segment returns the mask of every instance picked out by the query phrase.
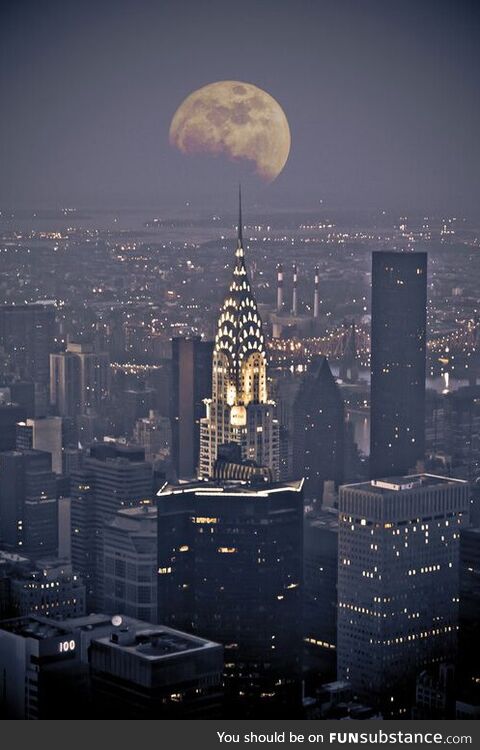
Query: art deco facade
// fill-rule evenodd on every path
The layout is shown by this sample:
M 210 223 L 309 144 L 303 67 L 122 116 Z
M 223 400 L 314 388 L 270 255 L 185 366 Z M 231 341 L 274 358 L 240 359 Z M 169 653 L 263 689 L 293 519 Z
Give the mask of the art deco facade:
M 268 395 L 266 350 L 261 321 L 246 269 L 242 233 L 242 219 L 240 206 L 238 239 L 232 280 L 219 317 L 213 355 L 212 396 L 206 400 L 207 412 L 201 423 L 199 475 L 204 478 L 212 477 L 219 447 L 229 443 L 235 443 L 241 445 L 242 461 L 254 461 L 258 465 L 270 468 L 275 479 L 279 476 L 279 435 L 278 424 L 274 413 L 275 405 Z

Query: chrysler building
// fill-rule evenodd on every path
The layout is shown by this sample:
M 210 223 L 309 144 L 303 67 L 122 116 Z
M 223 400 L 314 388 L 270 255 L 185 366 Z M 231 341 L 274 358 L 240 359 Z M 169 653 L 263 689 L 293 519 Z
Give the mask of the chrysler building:
M 275 416 L 275 403 L 268 397 L 267 364 L 265 340 L 255 298 L 252 292 L 245 263 L 242 226 L 241 196 L 239 196 L 239 216 L 237 245 L 232 279 L 220 312 L 214 346 L 212 376 L 212 397 L 206 400 L 206 415 L 201 422 L 199 475 L 203 478 L 213 478 L 215 464 L 220 446 L 233 443 L 240 445 L 242 460 L 270 469 L 273 480 L 279 477 L 279 433 L 278 422 Z

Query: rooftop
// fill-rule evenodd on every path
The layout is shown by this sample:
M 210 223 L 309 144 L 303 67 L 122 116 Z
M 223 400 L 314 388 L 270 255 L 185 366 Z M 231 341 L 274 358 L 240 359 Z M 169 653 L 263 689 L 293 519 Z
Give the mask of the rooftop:
M 206 495 L 210 496 L 215 495 L 222 496 L 243 495 L 267 497 L 272 493 L 289 491 L 296 492 L 300 492 L 303 486 L 303 479 L 284 482 L 251 482 L 234 480 L 218 481 L 196 481 L 177 484 L 171 484 L 167 483 L 161 488 L 157 494 L 158 498 L 170 495 L 187 494 Z
M 158 515 L 158 511 L 156 505 L 150 505 L 144 504 L 137 507 L 121 509 L 116 514 L 107 524 L 111 529 L 119 529 L 126 532 L 138 533 L 143 535 L 147 534 L 156 536 L 156 520 Z
M 423 473 L 404 476 L 382 478 L 356 484 L 347 485 L 343 485 L 343 488 L 349 488 L 380 495 L 389 495 L 396 492 L 414 490 L 421 488 L 464 485 L 468 484 L 466 481 L 449 477 Z
M 61 625 L 60 625 L 53 620 L 41 617 L 34 616 L 18 618 L 13 620 L 7 620 L 0 623 L 0 629 L 26 638 L 32 638 L 36 640 L 45 640 L 63 635 L 69 631 Z
M 106 647 L 132 654 L 143 660 L 154 661 L 177 655 L 185 652 L 214 647 L 219 644 L 160 625 L 154 625 L 129 618 L 123 618 L 120 626 L 113 628 L 110 635 L 95 639 L 95 643 L 101 644 Z

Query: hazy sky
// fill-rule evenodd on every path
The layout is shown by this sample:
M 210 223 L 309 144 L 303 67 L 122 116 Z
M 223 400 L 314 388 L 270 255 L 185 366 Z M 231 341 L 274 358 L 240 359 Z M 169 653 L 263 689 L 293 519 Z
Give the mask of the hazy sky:
M 160 0 L 0 0 L 0 206 L 152 206 L 187 201 L 225 205 L 225 197 L 240 177 L 257 201 L 270 206 L 314 206 L 322 198 L 326 205 L 350 208 L 379 207 L 430 212 L 480 213 L 480 4 L 466 0 Z M 282 104 L 290 124 L 293 144 L 287 166 L 274 184 L 261 187 L 244 166 L 209 157 L 185 157 L 168 146 L 168 128 L 176 108 L 187 94 L 206 83 L 224 79 L 247 81 L 267 90 Z

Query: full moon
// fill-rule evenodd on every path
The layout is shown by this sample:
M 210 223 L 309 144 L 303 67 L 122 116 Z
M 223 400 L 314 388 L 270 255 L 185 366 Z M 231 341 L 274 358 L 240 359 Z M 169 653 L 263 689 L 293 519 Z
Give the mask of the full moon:
M 291 141 L 289 125 L 285 113 L 277 101 L 265 91 L 249 83 L 234 81 L 219 81 L 207 85 L 193 92 L 181 103 L 172 120 L 169 133 L 170 144 L 185 154 L 207 153 L 214 155 L 224 155 L 232 161 L 246 160 L 254 164 L 257 175 L 266 182 L 272 182 L 281 172 L 288 158 Z

